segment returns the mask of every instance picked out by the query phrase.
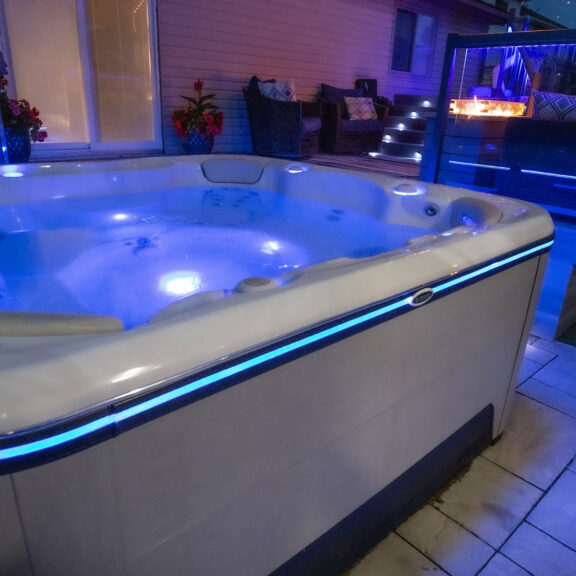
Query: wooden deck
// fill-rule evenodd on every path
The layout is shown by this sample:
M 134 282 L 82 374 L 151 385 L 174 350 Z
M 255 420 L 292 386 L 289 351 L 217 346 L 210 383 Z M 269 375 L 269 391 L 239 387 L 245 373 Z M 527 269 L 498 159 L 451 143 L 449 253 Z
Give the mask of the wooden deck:
M 374 172 L 396 176 L 411 178 L 418 178 L 420 171 L 420 164 L 413 161 L 390 157 L 382 158 L 377 158 L 366 155 L 357 156 L 353 155 L 319 154 L 310 156 L 305 160 L 309 162 L 320 165 L 346 169 Z

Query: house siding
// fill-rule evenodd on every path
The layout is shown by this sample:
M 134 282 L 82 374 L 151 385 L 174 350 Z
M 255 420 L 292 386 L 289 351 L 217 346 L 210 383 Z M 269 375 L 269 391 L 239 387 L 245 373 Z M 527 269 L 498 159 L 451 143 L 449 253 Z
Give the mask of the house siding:
M 476 33 L 487 31 L 490 21 L 486 15 L 467 6 L 449 2 L 436 2 L 421 0 L 313 0 L 213 0 L 209 3 L 198 0 L 157 0 L 162 113 L 166 153 L 173 154 L 181 152 L 180 144 L 169 122 L 171 112 L 185 103 L 179 95 L 192 95 L 194 82 L 198 77 L 206 83 L 204 93 L 216 93 L 215 101 L 222 109 L 225 117 L 223 133 L 215 139 L 214 151 L 228 153 L 251 153 L 250 133 L 242 89 L 253 74 L 263 78 L 294 79 L 297 97 L 302 100 L 314 100 L 321 83 L 351 88 L 356 78 L 377 78 L 379 94 L 392 98 L 395 93 L 435 94 L 439 89 L 446 37 L 449 32 Z M 439 23 L 433 68 L 430 77 L 416 77 L 410 74 L 389 71 L 394 17 L 397 6 L 435 16 Z

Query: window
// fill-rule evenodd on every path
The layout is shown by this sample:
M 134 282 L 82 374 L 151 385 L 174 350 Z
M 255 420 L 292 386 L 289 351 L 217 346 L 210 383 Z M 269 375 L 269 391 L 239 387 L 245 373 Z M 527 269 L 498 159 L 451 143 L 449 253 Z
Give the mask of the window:
M 429 75 L 431 71 L 434 52 L 434 44 L 436 33 L 436 22 L 433 17 L 402 9 L 398 9 L 396 15 L 392 60 L 392 70 L 412 73 L 418 75 Z
M 45 3 L 34 0 L 0 0 L 6 37 L 4 49 L 8 66 L 10 87 L 17 98 L 25 98 L 38 108 L 49 135 L 48 141 L 34 145 L 33 155 L 47 155 L 77 156 L 83 149 L 86 153 L 103 152 L 110 153 L 161 149 L 154 36 L 152 0 L 51 0 Z

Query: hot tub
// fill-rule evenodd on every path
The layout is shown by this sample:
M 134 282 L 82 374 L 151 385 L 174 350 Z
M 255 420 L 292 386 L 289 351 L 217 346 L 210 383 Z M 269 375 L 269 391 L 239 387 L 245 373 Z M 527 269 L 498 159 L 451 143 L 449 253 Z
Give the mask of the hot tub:
M 238 155 L 2 167 L 0 201 L 0 370 L 0 573 L 18 575 L 296 574 L 335 574 L 379 539 L 476 454 L 503 432 L 553 233 L 553 224 L 544 209 L 521 201 L 397 178 L 326 169 L 308 164 Z

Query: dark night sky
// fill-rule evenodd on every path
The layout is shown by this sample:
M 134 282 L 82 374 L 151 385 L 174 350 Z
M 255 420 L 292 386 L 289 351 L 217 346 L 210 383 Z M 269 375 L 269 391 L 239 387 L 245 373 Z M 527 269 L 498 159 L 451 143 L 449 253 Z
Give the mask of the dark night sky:
M 526 3 L 527 8 L 538 12 L 548 18 L 552 19 L 569 28 L 576 28 L 576 0 L 532 0 Z

